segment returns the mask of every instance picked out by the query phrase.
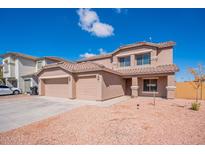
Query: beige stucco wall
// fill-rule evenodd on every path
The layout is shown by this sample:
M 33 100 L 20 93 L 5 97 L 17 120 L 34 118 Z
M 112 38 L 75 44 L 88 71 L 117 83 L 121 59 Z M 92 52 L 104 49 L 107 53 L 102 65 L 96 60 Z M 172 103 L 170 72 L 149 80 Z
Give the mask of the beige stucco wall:
M 105 100 L 116 97 L 125 95 L 125 79 L 124 79 L 117 75 L 110 73 L 102 71 L 103 72 L 95 72 L 79 73 L 75 75 L 69 74 L 69 72 L 67 72 L 59 68 L 49 68 L 51 69 L 44 70 L 39 76 L 39 95 L 44 95 L 46 94 L 45 89 L 46 91 L 46 79 L 49 78 L 53 78 L 58 81 L 58 76 L 61 77 L 66 76 L 67 74 L 70 79 L 68 86 L 69 89 L 68 94 L 68 98 L 73 98 L 89 100 L 97 100 L 102 101 L 100 100 Z M 60 91 L 65 89 L 58 89 Z M 55 93 L 54 96 L 56 95 Z
M 162 97 L 166 98 L 167 90 L 166 88 L 167 84 L 167 77 L 165 76 L 162 76 L 158 77 L 153 77 L 156 78 L 158 79 L 157 82 L 158 87 L 156 95 L 158 97 Z M 139 92 L 139 96 L 153 96 L 153 93 L 151 92 L 143 92 L 143 78 L 138 78 L 139 91 L 137 92 Z M 152 78 L 152 77 L 148 77 L 148 78 Z M 144 78 L 146 78 L 145 76 Z
M 138 67 L 155 66 L 169 64 L 173 64 L 173 49 L 171 46 L 170 48 L 158 49 L 154 47 L 144 46 L 140 46 L 142 47 L 137 47 L 126 49 L 119 51 L 118 52 L 113 54 L 113 57 L 100 59 L 96 60 L 92 60 L 92 62 L 97 62 L 95 63 L 101 64 L 109 68 L 119 68 L 119 58 L 122 57 L 130 56 L 130 60 L 131 66 L 129 67 L 136 67 L 136 59 L 136 55 L 138 55 L 146 53 L 150 53 L 151 55 L 151 64 L 137 66 Z
M 159 49 L 157 56 L 158 57 L 157 61 L 157 65 L 172 64 L 173 64 L 173 48 L 165 48 L 160 50 Z
M 68 72 L 67 72 L 60 68 L 51 68 L 44 70 L 40 73 L 39 77 L 45 77 L 50 76 L 50 77 L 54 76 L 55 78 L 55 76 L 68 75 Z
M 145 53 L 149 53 L 151 54 L 151 58 L 153 58 L 157 56 L 157 49 L 153 47 L 145 46 L 147 47 L 143 46 L 145 47 L 141 46 L 143 47 L 136 47 L 128 49 L 125 49 L 118 52 L 113 55 L 113 64 L 115 64 L 115 68 L 118 68 L 119 66 L 119 58 L 122 57 L 130 56 L 130 60 L 131 66 L 129 67 L 136 67 L 136 60 L 136 55 L 144 54 Z M 150 65 L 156 66 L 154 65 L 156 65 L 156 61 L 154 60 L 152 60 Z M 141 66 L 137 66 L 138 67 L 143 67 L 148 65 L 143 65 Z
M 98 64 L 103 65 L 111 69 L 112 69 L 112 67 L 111 58 L 105 58 L 101 59 L 93 60 L 91 62 L 97 63 Z
M 104 100 L 116 97 L 125 95 L 125 79 L 124 79 L 117 75 L 106 72 L 103 72 L 101 73 L 102 77 L 102 99 Z
M 175 74 L 171 74 L 167 76 L 167 88 L 166 86 L 167 92 L 167 98 L 170 99 L 174 99 L 175 98 L 176 84 L 175 78 Z

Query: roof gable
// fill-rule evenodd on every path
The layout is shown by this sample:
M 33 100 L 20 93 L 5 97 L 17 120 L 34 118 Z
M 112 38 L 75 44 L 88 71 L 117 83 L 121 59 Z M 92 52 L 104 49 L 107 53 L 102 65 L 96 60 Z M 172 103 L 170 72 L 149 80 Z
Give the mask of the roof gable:
M 176 45 L 176 43 L 172 41 L 168 41 L 166 42 L 157 43 L 147 42 L 138 42 L 131 44 L 121 46 L 112 52 L 107 54 L 94 56 L 80 60 L 77 62 L 87 61 L 92 60 L 90 61 L 94 60 L 106 58 L 113 57 L 111 56 L 121 51 L 132 48 L 139 47 L 149 47 L 159 49 L 165 48 L 172 47 Z

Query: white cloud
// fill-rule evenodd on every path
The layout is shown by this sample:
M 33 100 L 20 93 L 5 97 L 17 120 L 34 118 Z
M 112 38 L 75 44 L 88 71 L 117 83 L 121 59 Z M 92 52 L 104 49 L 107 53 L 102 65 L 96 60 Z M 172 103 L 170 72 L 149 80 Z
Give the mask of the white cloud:
M 77 12 L 80 18 L 79 21 L 79 26 L 84 30 L 91 33 L 92 34 L 99 37 L 107 37 L 115 34 L 113 32 L 114 30 L 114 29 L 111 25 L 104 23 L 100 22 L 100 20 L 96 12 L 90 9 L 79 9 Z
M 99 55 L 102 55 L 107 54 L 106 50 L 102 48 L 100 48 L 98 49 L 99 53 L 100 54 L 95 54 L 90 52 L 92 51 L 90 49 L 89 52 L 85 52 L 84 54 L 80 54 L 80 58 L 87 58 Z
M 98 22 L 99 22 L 99 19 L 97 14 L 95 14 L 97 13 L 89 9 L 79 9 L 77 12 L 80 18 L 79 25 L 82 29 L 90 32 L 92 27 L 93 23 Z
M 113 29 L 114 31 L 113 27 L 107 24 L 99 22 L 95 22 L 93 25 L 92 29 L 92 33 L 97 36 L 101 37 L 105 37 L 113 35 Z
M 80 55 L 81 58 L 87 58 L 92 57 L 97 55 L 95 54 L 86 52 L 86 53 Z
M 101 55 L 108 53 L 102 48 L 99 48 L 99 51 Z

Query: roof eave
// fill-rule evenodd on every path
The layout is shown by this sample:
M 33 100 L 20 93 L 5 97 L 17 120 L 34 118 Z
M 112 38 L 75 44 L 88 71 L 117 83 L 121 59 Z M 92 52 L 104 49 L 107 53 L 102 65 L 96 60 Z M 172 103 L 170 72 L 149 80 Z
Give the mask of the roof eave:
M 22 57 L 22 58 L 34 60 L 34 62 L 37 58 L 38 60 L 38 57 L 35 57 L 31 56 L 18 53 L 12 52 L 8 52 L 10 53 L 1 54 L 0 57 L 3 58 L 10 56 Z

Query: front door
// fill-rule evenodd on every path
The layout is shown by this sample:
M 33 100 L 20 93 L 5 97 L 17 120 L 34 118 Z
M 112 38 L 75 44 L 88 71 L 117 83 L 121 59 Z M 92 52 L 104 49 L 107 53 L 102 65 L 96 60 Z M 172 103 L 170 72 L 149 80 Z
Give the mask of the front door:
M 30 93 L 31 81 L 31 79 L 25 79 L 24 82 L 24 86 L 25 84 L 24 89 L 25 87 L 24 91 L 25 89 L 25 93 Z
M 125 94 L 129 96 L 131 96 L 131 92 L 132 80 L 133 79 L 129 78 L 127 80 L 126 78 L 126 83 Z

